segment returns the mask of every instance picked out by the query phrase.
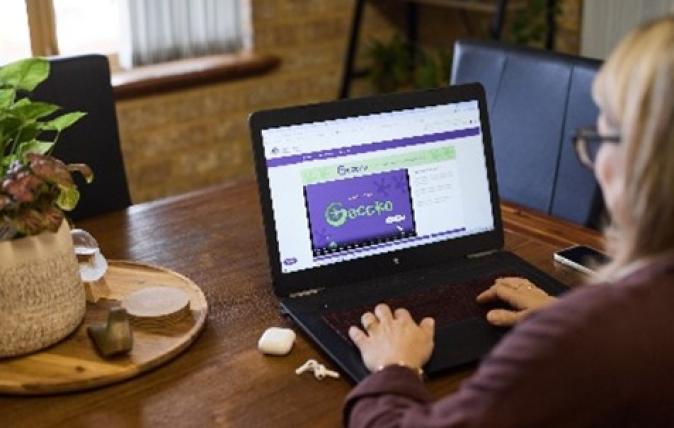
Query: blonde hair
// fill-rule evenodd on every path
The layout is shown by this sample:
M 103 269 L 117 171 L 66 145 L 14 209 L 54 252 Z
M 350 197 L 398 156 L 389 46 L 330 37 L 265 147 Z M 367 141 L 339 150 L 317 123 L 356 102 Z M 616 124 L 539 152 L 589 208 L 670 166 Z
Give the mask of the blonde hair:
M 620 271 L 633 262 L 649 258 L 674 250 L 674 14 L 643 25 L 630 33 L 614 50 L 598 74 L 593 87 L 593 95 L 609 122 L 619 129 L 623 153 L 622 176 L 624 224 L 612 224 L 606 230 L 607 248 L 613 260 L 599 272 L 600 279 L 614 279 Z

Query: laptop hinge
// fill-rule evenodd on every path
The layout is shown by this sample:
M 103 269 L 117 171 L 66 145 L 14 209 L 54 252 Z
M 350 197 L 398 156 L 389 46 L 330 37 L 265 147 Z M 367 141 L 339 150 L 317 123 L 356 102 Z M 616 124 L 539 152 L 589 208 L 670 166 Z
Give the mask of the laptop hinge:
M 492 255 L 500 251 L 501 250 L 495 249 L 491 250 L 470 254 L 466 257 L 472 259 L 478 258 L 481 258 L 487 256 Z
M 304 290 L 288 294 L 290 298 L 299 298 L 306 297 L 308 296 L 317 294 L 325 288 L 321 287 L 320 288 L 316 288 Z

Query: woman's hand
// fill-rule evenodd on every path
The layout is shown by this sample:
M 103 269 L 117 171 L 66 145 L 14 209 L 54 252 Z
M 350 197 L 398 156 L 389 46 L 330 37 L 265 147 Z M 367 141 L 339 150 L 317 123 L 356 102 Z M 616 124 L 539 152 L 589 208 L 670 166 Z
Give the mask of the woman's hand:
M 492 324 L 498 326 L 511 326 L 515 324 L 532 312 L 539 310 L 554 302 L 557 299 L 549 295 L 529 281 L 523 278 L 514 277 L 500 278 L 492 286 L 477 297 L 478 303 L 485 303 L 499 299 L 511 305 L 515 310 L 499 309 L 490 310 L 487 314 L 487 320 Z
M 392 313 L 388 305 L 380 304 L 375 307 L 374 312 L 367 312 L 361 316 L 361 321 L 364 331 L 355 326 L 350 327 L 349 335 L 360 351 L 365 365 L 372 373 L 388 365 L 399 364 L 415 369 L 421 368 L 429 359 L 433 351 L 434 322 L 433 318 L 425 318 L 417 325 L 407 310 L 401 308 Z

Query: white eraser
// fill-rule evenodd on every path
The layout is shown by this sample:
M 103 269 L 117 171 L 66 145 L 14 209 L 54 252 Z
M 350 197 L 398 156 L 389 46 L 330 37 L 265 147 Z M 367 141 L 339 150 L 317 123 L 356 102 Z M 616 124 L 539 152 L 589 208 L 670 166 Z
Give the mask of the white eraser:
M 295 332 L 291 329 L 275 327 L 267 328 L 258 341 L 258 348 L 262 353 L 272 355 L 287 355 L 291 350 L 296 338 Z

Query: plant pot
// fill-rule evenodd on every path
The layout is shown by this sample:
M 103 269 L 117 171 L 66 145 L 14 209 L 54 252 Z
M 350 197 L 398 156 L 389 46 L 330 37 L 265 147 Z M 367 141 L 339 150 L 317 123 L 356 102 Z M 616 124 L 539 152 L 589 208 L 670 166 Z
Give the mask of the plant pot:
M 80 279 L 78 264 L 75 254 L 68 224 L 64 221 L 56 233 L 48 232 L 16 240 L 0 242 L 0 357 L 14 356 L 33 352 L 49 346 L 63 339 L 76 329 L 83 319 L 86 307 L 85 292 Z

